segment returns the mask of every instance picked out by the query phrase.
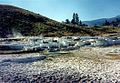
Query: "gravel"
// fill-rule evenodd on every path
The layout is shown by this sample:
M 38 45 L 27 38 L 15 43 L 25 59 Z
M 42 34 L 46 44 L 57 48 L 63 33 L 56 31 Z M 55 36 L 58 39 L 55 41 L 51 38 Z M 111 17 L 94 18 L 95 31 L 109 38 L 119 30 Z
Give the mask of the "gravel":
M 91 48 L 85 47 L 81 48 L 79 50 L 71 51 L 71 54 L 67 54 L 59 56 L 55 56 L 53 57 L 51 56 L 46 59 L 47 58 L 37 60 L 37 59 L 34 60 L 30 58 L 42 57 L 46 55 L 41 55 L 38 53 L 20 54 L 14 54 L 0 55 L 0 83 L 90 83 L 88 82 L 93 83 L 120 83 L 120 60 L 118 59 L 111 60 L 112 56 L 106 56 L 106 54 L 110 53 L 115 51 L 116 54 L 116 51 L 119 56 L 120 54 L 120 52 L 119 47 L 111 47 L 103 48 L 93 47 Z M 30 60 L 32 61 L 27 62 L 23 62 L 29 59 Z

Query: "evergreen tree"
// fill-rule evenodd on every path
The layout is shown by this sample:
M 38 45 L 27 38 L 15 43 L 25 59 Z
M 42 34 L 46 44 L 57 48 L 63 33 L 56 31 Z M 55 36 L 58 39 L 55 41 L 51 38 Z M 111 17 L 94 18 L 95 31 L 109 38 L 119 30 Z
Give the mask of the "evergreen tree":
M 96 23 L 94 26 L 95 28 L 99 27 Z
M 80 19 L 79 24 L 81 27 L 82 25 L 82 21 Z
M 77 14 L 73 13 L 73 19 L 71 21 L 72 24 L 76 24 L 76 15 Z
M 79 17 L 77 13 L 73 13 L 73 17 L 71 21 L 71 24 L 74 24 L 82 26 L 82 22 L 83 21 L 79 20 Z
M 116 18 L 116 22 L 119 23 L 120 21 L 120 19 Z
M 87 24 L 83 24 L 80 26 L 89 26 Z
M 75 20 L 75 24 L 79 25 L 79 17 L 77 13 L 76 12 Z
M 120 19 L 118 18 L 116 18 L 116 23 L 118 27 L 120 23 Z
M 103 25 L 105 26 L 109 26 L 110 24 L 106 19 L 105 22 Z
M 67 24 L 71 24 L 70 23 L 69 19 L 66 19 L 65 23 Z
M 115 21 L 112 21 L 111 24 L 113 27 L 117 27 L 118 25 L 119 24 Z

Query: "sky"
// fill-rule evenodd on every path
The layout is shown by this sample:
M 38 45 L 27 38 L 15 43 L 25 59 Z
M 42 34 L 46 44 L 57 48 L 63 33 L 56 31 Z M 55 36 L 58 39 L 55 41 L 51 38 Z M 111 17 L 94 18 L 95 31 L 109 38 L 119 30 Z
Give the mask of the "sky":
M 0 0 L 0 4 L 7 4 L 16 6 L 32 11 L 36 13 L 38 13 L 42 15 L 58 21 L 60 22 L 65 20 L 66 19 L 70 19 L 71 21 L 73 13 L 78 13 L 80 20 L 85 21 L 98 19 L 102 18 L 106 18 L 113 17 L 119 15 L 120 15 L 120 0 Z

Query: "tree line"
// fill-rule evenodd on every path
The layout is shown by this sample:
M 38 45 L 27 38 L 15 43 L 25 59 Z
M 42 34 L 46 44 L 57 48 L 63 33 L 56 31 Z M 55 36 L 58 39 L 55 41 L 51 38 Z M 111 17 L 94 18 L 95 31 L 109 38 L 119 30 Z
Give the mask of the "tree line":
M 79 18 L 79 17 L 78 13 L 73 13 L 72 19 L 71 20 L 67 19 L 66 19 L 64 23 L 67 24 L 71 24 L 81 26 L 89 26 L 86 24 L 82 23 L 82 22 Z M 92 25 L 96 27 L 97 26 L 108 26 L 119 27 L 120 25 L 120 19 L 116 18 L 116 20 L 111 21 L 111 22 L 107 20 L 106 19 L 102 25 L 96 25 L 98 24 Z
M 82 23 L 82 22 L 79 18 L 79 17 L 78 13 L 73 13 L 73 15 L 72 20 L 66 19 L 65 22 L 67 24 L 72 24 L 80 26 L 87 26 L 87 25 Z
M 103 23 L 103 26 L 108 26 L 119 27 L 120 25 L 120 19 L 116 18 L 116 20 L 114 21 L 108 22 L 110 21 L 105 20 L 105 23 Z

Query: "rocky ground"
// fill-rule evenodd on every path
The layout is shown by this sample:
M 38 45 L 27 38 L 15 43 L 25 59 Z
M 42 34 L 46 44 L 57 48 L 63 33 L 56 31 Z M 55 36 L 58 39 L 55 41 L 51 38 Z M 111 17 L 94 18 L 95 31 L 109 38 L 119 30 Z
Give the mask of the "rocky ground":
M 8 55 L 2 54 L 0 56 L 0 83 L 116 83 L 120 83 L 120 50 L 119 46 L 114 46 L 112 47 L 104 47 L 106 48 L 98 47 L 83 47 L 78 50 L 72 51 L 67 52 L 69 53 L 63 54 L 55 54 L 43 55 L 39 53 L 18 54 L 6 54 Z

